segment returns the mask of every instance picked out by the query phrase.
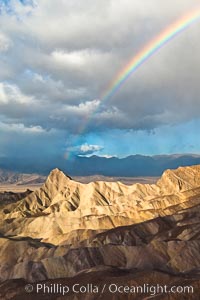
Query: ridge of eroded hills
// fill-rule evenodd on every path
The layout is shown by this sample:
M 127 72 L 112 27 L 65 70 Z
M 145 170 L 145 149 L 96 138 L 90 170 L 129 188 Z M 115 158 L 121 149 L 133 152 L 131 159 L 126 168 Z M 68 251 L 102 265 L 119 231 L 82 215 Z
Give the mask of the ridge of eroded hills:
M 134 269 L 138 272 L 149 270 L 162 272 L 176 276 L 185 276 L 199 278 L 200 260 L 200 165 L 188 167 L 181 167 L 175 170 L 166 170 L 156 184 L 136 184 L 128 186 L 118 182 L 106 182 L 100 181 L 84 184 L 74 181 L 57 168 L 52 171 L 41 188 L 29 194 L 19 201 L 4 206 L 0 211 L 0 280 L 6 280 L 22 279 L 33 282 L 76 276 L 80 272 L 98 272 L 101 265 L 101 272 L 106 273 L 110 267 L 128 272 Z

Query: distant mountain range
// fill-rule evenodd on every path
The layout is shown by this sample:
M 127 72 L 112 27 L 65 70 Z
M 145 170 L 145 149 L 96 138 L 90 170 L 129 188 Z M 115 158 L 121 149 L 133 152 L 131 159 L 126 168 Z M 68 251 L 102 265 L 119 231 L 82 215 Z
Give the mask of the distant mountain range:
M 91 176 L 93 175 L 133 177 L 138 176 L 159 176 L 167 169 L 175 169 L 180 166 L 188 166 L 200 164 L 200 155 L 192 154 L 174 154 L 172 155 L 158 155 L 154 156 L 132 155 L 125 158 L 120 158 L 114 157 L 108 158 L 96 156 L 86 157 L 82 157 L 76 156 L 69 160 L 65 160 L 64 158 L 59 158 L 53 161 L 48 160 L 44 161 L 40 160 L 29 163 L 25 159 L 17 160 L 8 160 L 1 158 L 0 161 L 0 169 L 15 171 L 23 173 L 36 173 L 46 175 L 50 172 L 50 170 L 56 167 L 63 170 L 63 171 L 71 176 Z
M 9 184 L 26 185 L 39 184 L 44 182 L 45 178 L 45 176 L 41 176 L 37 174 L 24 174 L 6 170 L 0 169 L 0 183 L 5 184 Z

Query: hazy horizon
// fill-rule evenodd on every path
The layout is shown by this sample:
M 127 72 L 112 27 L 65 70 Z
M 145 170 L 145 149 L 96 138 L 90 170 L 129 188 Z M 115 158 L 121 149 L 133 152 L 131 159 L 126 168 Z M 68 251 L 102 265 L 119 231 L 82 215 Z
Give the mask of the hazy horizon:
M 85 156 L 73 156 L 69 161 L 62 157 L 58 157 L 55 159 L 50 161 L 41 159 L 36 162 L 34 160 L 30 162 L 22 158 L 21 160 L 0 158 L 0 169 L 10 171 L 21 173 L 35 173 L 43 175 L 48 175 L 52 170 L 57 168 L 61 170 L 65 173 L 71 176 L 93 176 L 97 175 L 111 177 L 141 177 L 147 176 L 154 177 L 161 176 L 166 169 L 175 169 L 181 166 L 185 166 L 200 165 L 200 155 L 194 154 L 175 154 L 173 155 L 157 155 L 153 156 L 135 155 L 131 155 L 124 158 L 114 157 L 108 157 L 93 155 L 89 157 Z

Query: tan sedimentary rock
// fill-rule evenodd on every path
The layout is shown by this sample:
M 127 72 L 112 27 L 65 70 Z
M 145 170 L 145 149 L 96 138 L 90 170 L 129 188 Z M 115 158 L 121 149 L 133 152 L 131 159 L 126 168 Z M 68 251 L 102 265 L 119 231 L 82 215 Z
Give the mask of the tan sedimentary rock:
M 0 243 L 0 279 L 25 279 L 32 282 L 41 280 L 75 276 L 79 272 L 92 269 L 94 272 L 100 265 L 103 269 L 108 266 L 116 268 L 146 270 L 160 270 L 167 273 L 176 273 L 189 272 L 200 269 L 200 241 L 199 237 L 200 221 L 200 166 L 179 168 L 174 170 L 167 170 L 156 184 L 149 185 L 135 184 L 131 186 L 127 186 L 119 182 L 95 182 L 84 184 L 74 181 L 58 169 L 53 170 L 42 187 L 19 201 L 4 206 L 0 211 L 0 230 L 1 234 Z

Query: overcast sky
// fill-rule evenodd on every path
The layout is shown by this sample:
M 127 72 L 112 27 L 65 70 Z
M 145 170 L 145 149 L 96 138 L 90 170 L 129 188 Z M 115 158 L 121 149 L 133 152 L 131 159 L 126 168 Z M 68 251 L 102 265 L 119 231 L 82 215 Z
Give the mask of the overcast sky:
M 193 24 L 159 51 L 132 75 L 116 94 L 102 104 L 102 95 L 121 69 L 148 43 L 161 32 L 182 16 L 195 9 L 200 7 L 199 0 L 170 0 L 166 1 L 154 0 L 37 0 L 31 1 L 1 0 L 0 5 L 0 157 L 14 158 L 32 160 L 38 157 L 51 160 L 60 156 L 70 159 L 71 155 L 88 155 L 95 154 L 109 157 L 113 155 L 121 157 L 136 153 L 150 155 L 167 153 L 200 153 L 199 131 L 200 125 L 200 58 L 200 20 Z

